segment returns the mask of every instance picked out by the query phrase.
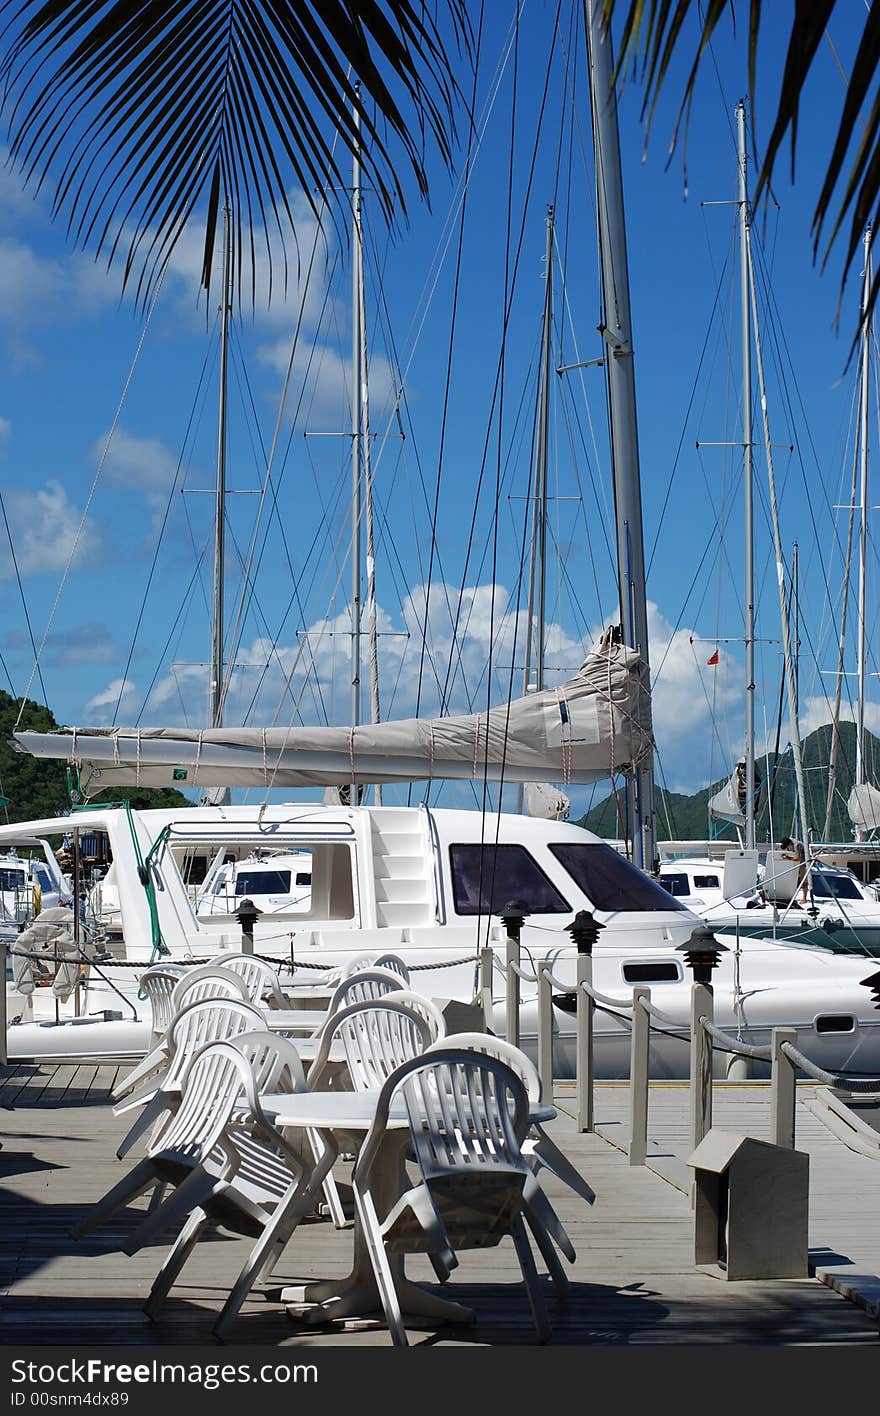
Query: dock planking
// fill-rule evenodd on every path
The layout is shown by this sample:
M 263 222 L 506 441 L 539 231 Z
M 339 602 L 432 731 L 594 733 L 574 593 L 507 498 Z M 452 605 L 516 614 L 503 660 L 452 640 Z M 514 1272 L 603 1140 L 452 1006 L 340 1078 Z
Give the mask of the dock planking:
M 145 1204 L 135 1205 L 78 1244 L 69 1237 L 74 1225 L 132 1162 L 117 1162 L 114 1151 L 128 1121 L 113 1116 L 108 1097 L 122 1068 L 93 1065 L 0 1068 L 0 1343 L 155 1345 L 211 1342 L 210 1328 L 249 1249 L 248 1241 L 217 1234 L 198 1245 L 156 1323 L 146 1318 L 141 1307 L 173 1235 L 129 1258 L 117 1246 L 138 1221 Z M 630 1168 L 621 1152 L 600 1136 L 576 1133 L 572 1091 L 560 1088 L 553 1136 L 597 1191 L 596 1205 L 589 1209 L 545 1171 L 542 1179 L 578 1253 L 566 1302 L 547 1294 L 555 1345 L 771 1344 L 825 1345 L 877 1343 L 877 1324 L 867 1313 L 815 1279 L 725 1283 L 693 1268 L 692 1221 L 688 1197 L 647 1168 Z M 277 1301 L 283 1285 L 345 1274 L 351 1261 L 351 1233 L 316 1219 L 300 1224 L 274 1276 L 248 1299 L 225 1344 L 389 1346 L 388 1333 L 377 1319 L 321 1328 L 307 1327 Z M 870 1251 L 857 1247 L 861 1223 L 879 1234 L 880 1172 L 874 1162 L 851 1153 L 799 1105 L 799 1136 L 810 1148 L 813 1177 L 811 1241 L 819 1255 L 870 1263 Z M 410 1341 L 439 1345 L 518 1345 L 535 1343 L 532 1321 L 511 1242 L 465 1254 L 445 1291 L 475 1311 L 473 1324 L 410 1331 Z M 718 1088 L 715 1123 L 765 1136 L 770 1108 L 766 1087 Z M 687 1155 L 687 1089 L 652 1086 L 652 1133 Z M 597 1115 L 613 1122 L 625 1114 L 627 1088 L 602 1085 L 597 1093 Z M 414 1279 L 435 1284 L 428 1261 L 409 1258 L 406 1269 Z

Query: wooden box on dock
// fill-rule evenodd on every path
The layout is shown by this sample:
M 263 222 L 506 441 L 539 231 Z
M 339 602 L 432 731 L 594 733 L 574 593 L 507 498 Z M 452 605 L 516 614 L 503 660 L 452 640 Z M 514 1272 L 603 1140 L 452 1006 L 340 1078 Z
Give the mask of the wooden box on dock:
M 728 1280 L 804 1277 L 808 1274 L 809 1155 L 740 1134 L 712 1128 L 688 1159 L 695 1176 L 694 1232 L 696 1264 Z

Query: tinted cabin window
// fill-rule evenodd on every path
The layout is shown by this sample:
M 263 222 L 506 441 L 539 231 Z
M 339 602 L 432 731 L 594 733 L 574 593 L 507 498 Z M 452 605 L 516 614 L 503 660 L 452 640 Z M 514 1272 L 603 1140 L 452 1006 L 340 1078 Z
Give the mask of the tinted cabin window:
M 595 909 L 645 912 L 651 911 L 687 910 L 684 905 L 659 884 L 627 861 L 609 846 L 602 843 L 568 843 L 552 844 L 548 847 L 576 882 Z
M 720 888 L 720 882 L 718 876 L 714 875 L 694 875 L 694 885 L 696 889 Z
M 296 874 L 295 880 L 296 886 L 307 886 L 311 885 L 311 872 L 300 872 Z
M 512 899 L 523 902 L 525 914 L 548 913 L 565 913 L 571 908 L 528 851 L 520 845 L 498 845 L 463 844 L 450 846 L 450 858 L 455 909 L 459 915 L 482 914 L 498 914 Z
M 8 891 L 24 890 L 26 882 L 24 872 L 20 870 L 4 868 L 0 870 L 0 889 Z
M 682 873 L 664 874 L 659 877 L 659 883 L 665 891 L 674 896 L 685 896 L 691 893 L 689 881 L 687 875 Z
M 280 894 L 290 892 L 291 871 L 275 870 L 273 871 L 241 872 L 237 875 L 235 883 L 235 892 L 237 896 L 245 896 L 253 894 Z
M 826 898 L 857 899 L 862 898 L 859 890 L 856 881 L 845 875 L 832 875 L 814 871 L 811 877 L 811 888 L 815 897 Z

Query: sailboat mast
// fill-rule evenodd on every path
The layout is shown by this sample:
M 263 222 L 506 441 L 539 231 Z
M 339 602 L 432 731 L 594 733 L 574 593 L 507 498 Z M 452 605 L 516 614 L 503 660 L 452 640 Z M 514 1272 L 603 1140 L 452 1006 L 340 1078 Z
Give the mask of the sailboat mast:
M 864 714 L 866 675 L 866 602 L 868 534 L 868 412 L 870 393 L 870 349 L 871 323 L 868 312 L 872 275 L 871 248 L 872 230 L 868 225 L 864 237 L 865 263 L 862 300 L 861 375 L 859 432 L 860 444 L 860 523 L 859 546 L 857 705 L 855 785 L 860 786 L 866 782 L 864 752 Z M 856 830 L 856 840 L 865 839 L 865 830 L 859 826 Z
M 611 34 L 604 26 L 602 0 L 586 0 L 587 30 L 603 304 L 602 332 L 607 348 L 606 360 L 616 523 L 618 571 L 622 631 L 627 644 L 637 649 L 647 668 L 649 659 L 637 420 L 624 209 Z M 627 788 L 629 819 L 632 823 L 633 855 L 636 865 L 650 870 L 654 866 L 656 847 L 653 801 L 653 758 L 649 755 Z
M 547 472 L 549 437 L 549 392 L 551 359 L 552 312 L 553 308 L 552 267 L 554 209 L 551 204 L 548 208 L 546 221 L 545 294 L 542 333 L 542 358 L 537 422 L 530 572 L 524 666 L 524 693 L 544 690 L 546 572 L 546 544 Z M 534 674 L 532 670 L 532 648 L 534 642 Z
M 754 587 L 753 476 L 751 354 L 751 322 L 749 292 L 749 235 L 750 213 L 748 195 L 745 101 L 741 100 L 736 107 L 738 146 L 741 305 L 742 419 L 745 559 L 744 578 L 745 712 L 745 769 L 746 791 L 745 816 L 745 848 L 753 851 L 756 841 L 755 816 L 755 697 L 754 646 L 755 640 Z
M 796 783 L 797 807 L 801 835 L 805 845 L 809 845 L 810 831 L 797 709 L 797 693 L 789 614 L 785 583 L 785 568 L 779 524 L 772 445 L 770 435 L 768 407 L 754 274 L 750 240 L 747 234 L 748 273 L 763 432 L 767 470 L 769 499 L 780 606 L 785 678 L 789 709 L 790 735 Z
M 360 721 L 361 633 L 362 564 L 361 559 L 362 471 L 361 407 L 362 361 L 361 307 L 360 288 L 362 265 L 361 171 L 359 146 L 356 140 L 353 156 L 352 207 L 353 224 L 352 229 L 352 386 L 351 393 L 352 481 L 352 531 L 351 554 L 352 569 L 351 610 L 352 639 L 351 656 L 351 727 L 357 726 Z M 360 85 L 355 85 L 354 126 L 359 136 L 359 103 Z
M 225 566 L 225 508 L 226 486 L 228 361 L 228 329 L 231 300 L 231 269 L 230 216 L 228 206 L 224 206 L 223 267 L 220 343 L 219 398 L 216 489 L 211 670 L 210 687 L 212 727 L 222 726 L 224 691 L 224 588 Z

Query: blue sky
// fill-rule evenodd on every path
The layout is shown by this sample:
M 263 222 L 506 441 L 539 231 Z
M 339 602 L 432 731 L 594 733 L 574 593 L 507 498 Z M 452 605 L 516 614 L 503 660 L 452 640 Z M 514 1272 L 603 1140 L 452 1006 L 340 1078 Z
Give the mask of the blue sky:
M 367 287 L 377 511 L 382 716 L 484 707 L 521 686 L 522 558 L 542 302 L 546 204 L 557 204 L 555 349 L 566 364 L 601 354 L 588 109 L 581 41 L 569 57 L 567 4 L 551 58 L 554 5 L 525 0 L 520 21 L 514 114 L 510 0 L 493 0 L 481 62 L 480 139 L 468 195 L 445 427 L 427 660 L 419 655 L 453 308 L 463 152 L 452 175 L 434 170 L 430 211 L 411 194 L 410 219 L 391 242 L 368 211 Z M 7 543 L 0 541 L 6 612 L 0 634 L 3 687 L 45 698 L 63 723 L 203 723 L 209 638 L 211 497 L 216 431 L 216 317 L 199 299 L 200 232 L 194 226 L 176 254 L 141 348 L 144 315 L 120 295 L 121 277 L 70 246 L 44 195 L 32 197 L 8 169 L 0 180 L 0 479 L 33 634 L 43 648 L 38 675 Z M 639 81 L 627 81 L 620 103 L 655 688 L 655 725 L 663 781 L 687 791 L 723 774 L 742 749 L 741 450 L 704 446 L 739 438 L 738 309 L 731 206 L 736 177 L 733 107 L 746 85 L 745 35 L 724 20 L 699 80 L 687 146 L 687 192 L 680 151 L 666 159 L 689 43 L 668 80 L 646 151 Z M 351 300 L 348 254 L 330 234 L 318 243 L 312 282 L 235 321 L 231 383 L 228 624 L 234 623 L 240 586 L 235 544 L 246 554 L 269 446 L 300 300 L 306 302 L 273 472 L 278 514 L 259 537 L 257 588 L 242 627 L 227 721 L 348 721 L 347 438 Z M 842 250 L 836 248 L 823 275 L 813 261 L 809 224 L 844 90 L 830 43 L 821 48 L 803 106 L 795 184 L 782 155 L 773 207 L 757 222 L 772 430 L 786 552 L 797 539 L 800 553 L 802 720 L 807 729 L 827 719 L 838 632 L 844 524 L 855 368 L 846 369 L 857 299 L 858 262 L 835 330 Z M 553 381 L 548 658 L 557 679 L 576 666 L 614 607 L 610 478 L 601 370 Z M 756 559 L 759 577 L 758 734 L 773 736 L 781 668 L 778 605 L 766 516 L 759 511 Z M 772 118 L 790 6 L 768 6 L 759 62 L 759 135 Z M 846 67 L 862 24 L 861 0 L 850 0 L 835 13 L 832 44 Z M 303 271 L 316 236 L 309 206 L 295 194 Z M 505 276 L 511 293 L 500 386 Z M 757 497 L 766 503 L 763 454 L 756 451 Z M 536 132 L 549 67 L 543 123 Z M 718 643 L 720 665 L 705 665 Z

